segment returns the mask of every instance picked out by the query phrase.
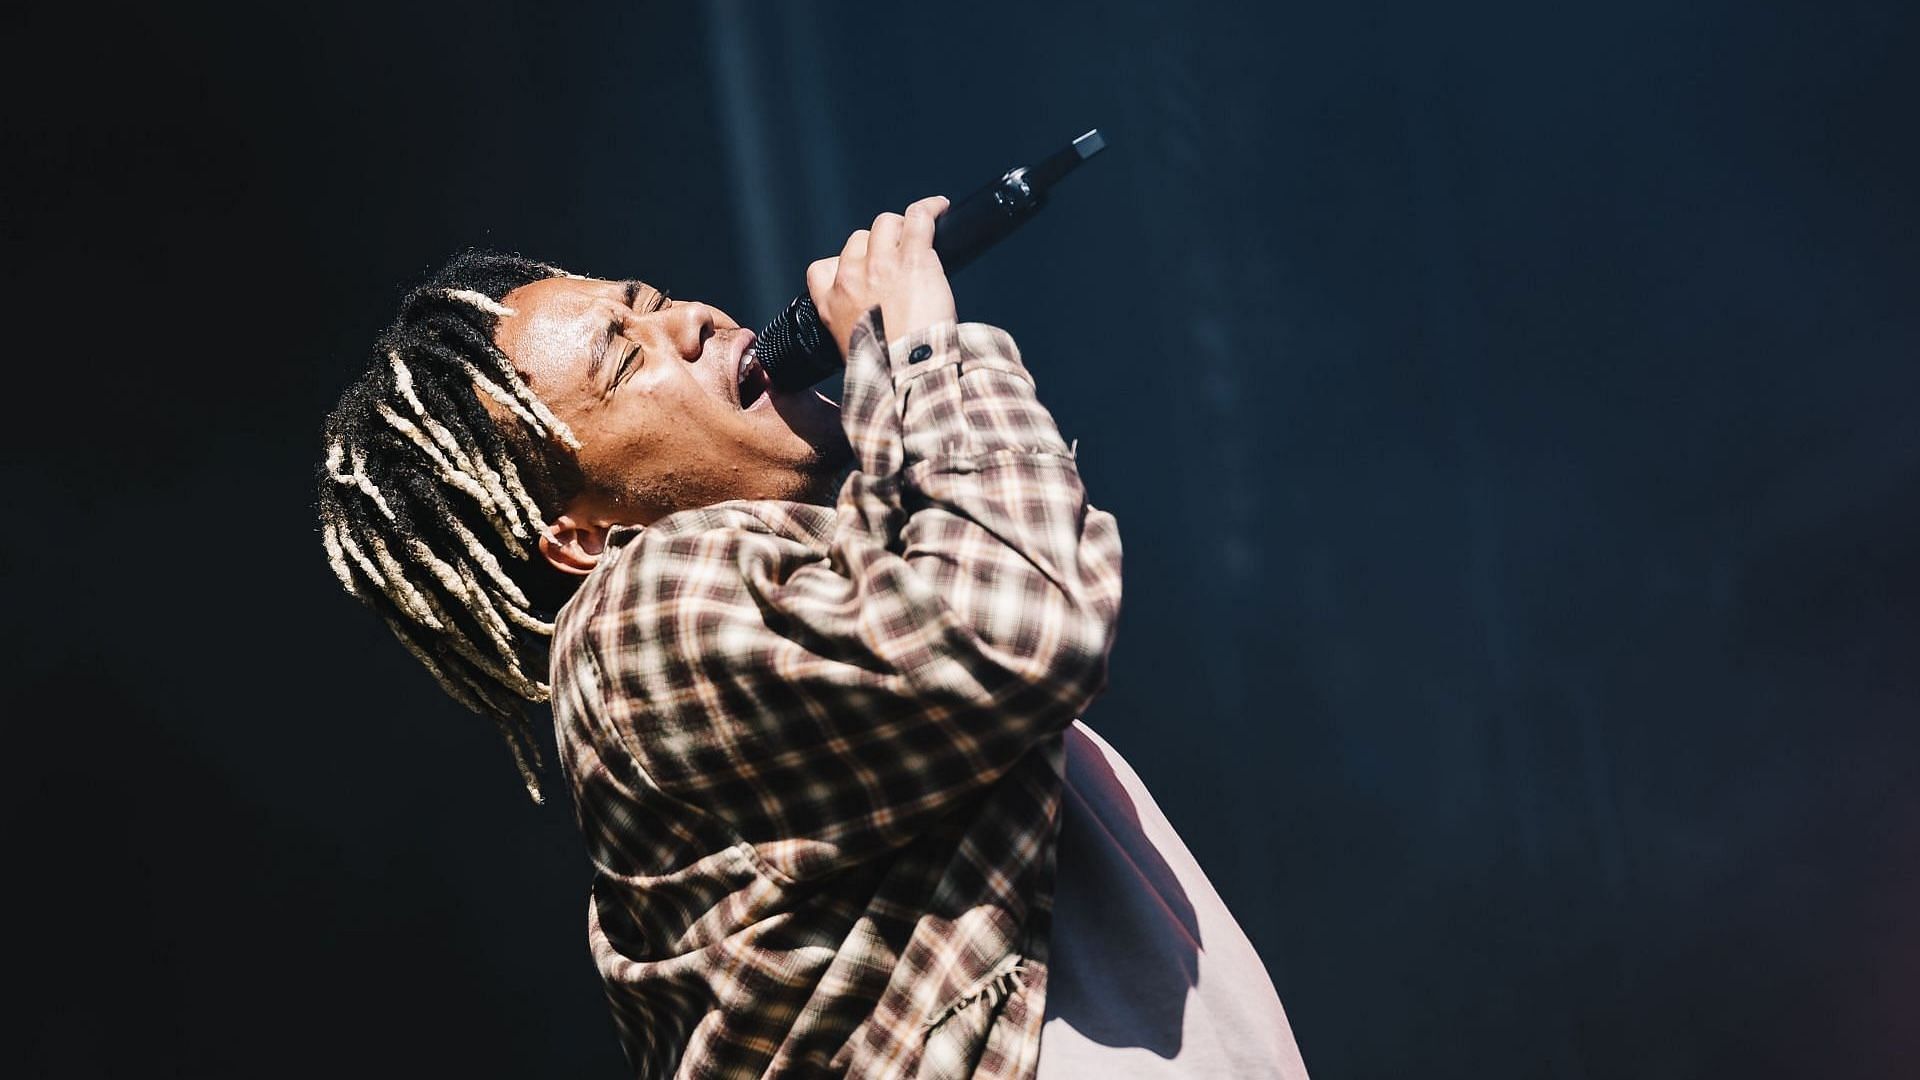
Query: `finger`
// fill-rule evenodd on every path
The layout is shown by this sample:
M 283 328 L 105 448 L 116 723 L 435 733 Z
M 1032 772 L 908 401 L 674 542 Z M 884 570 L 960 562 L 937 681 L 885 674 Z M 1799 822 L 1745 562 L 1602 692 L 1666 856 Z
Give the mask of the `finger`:
M 840 258 L 836 256 L 817 260 L 809 265 L 806 272 L 806 283 L 810 294 L 815 298 L 817 307 L 818 301 L 832 285 L 836 277 Z
M 839 257 L 847 260 L 864 258 L 869 248 L 869 230 L 859 230 L 850 235 Z
M 878 215 L 874 220 L 871 232 L 872 236 L 869 247 L 869 253 L 884 253 L 890 255 L 897 250 L 904 223 L 903 217 L 895 213 L 888 212 Z
M 937 217 L 947 209 L 949 201 L 946 197 L 937 195 L 918 200 L 906 209 L 903 232 L 900 243 L 903 250 L 910 249 L 931 248 Z

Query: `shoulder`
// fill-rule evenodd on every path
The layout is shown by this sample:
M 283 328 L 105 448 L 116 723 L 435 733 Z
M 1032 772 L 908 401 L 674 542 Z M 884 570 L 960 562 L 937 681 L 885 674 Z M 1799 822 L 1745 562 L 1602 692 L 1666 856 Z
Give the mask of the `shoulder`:
M 735 500 L 669 514 L 650 525 L 620 525 L 609 530 L 605 553 L 555 618 L 554 649 L 599 642 L 615 626 L 628 625 L 638 610 L 670 601 L 714 600 L 731 592 L 733 584 L 756 575 L 826 558 L 836 516 L 833 508 L 782 500 Z

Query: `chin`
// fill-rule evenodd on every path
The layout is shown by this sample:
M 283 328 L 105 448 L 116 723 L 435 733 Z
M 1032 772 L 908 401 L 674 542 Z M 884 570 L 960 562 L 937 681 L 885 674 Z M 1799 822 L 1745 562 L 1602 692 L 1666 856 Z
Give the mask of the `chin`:
M 839 405 L 816 391 L 809 391 L 805 396 L 797 395 L 790 401 L 776 401 L 777 416 L 791 432 L 811 448 L 813 461 L 809 463 L 824 469 L 836 468 L 852 458 L 852 448 L 845 433 Z
M 849 451 L 838 455 L 817 457 L 801 465 L 800 472 L 804 478 L 799 491 L 791 497 L 796 501 L 811 502 L 819 505 L 832 506 L 837 502 L 837 497 L 847 478 L 856 469 L 856 462 Z

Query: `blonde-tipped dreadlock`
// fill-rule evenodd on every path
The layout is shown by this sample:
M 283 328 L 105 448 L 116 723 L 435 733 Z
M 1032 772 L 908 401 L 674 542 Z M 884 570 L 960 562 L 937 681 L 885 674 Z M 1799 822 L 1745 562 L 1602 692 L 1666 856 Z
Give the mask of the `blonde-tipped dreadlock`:
M 570 586 L 540 564 L 534 539 L 547 531 L 542 506 L 558 508 L 578 489 L 579 478 L 564 450 L 581 446 L 571 430 L 536 396 L 492 338 L 498 319 L 513 313 L 501 299 L 522 284 L 564 274 L 560 269 L 516 256 L 469 250 L 404 298 L 399 316 L 378 342 L 375 363 L 344 394 L 326 422 L 324 460 L 318 475 L 321 539 L 330 567 L 346 591 L 379 613 L 394 635 L 455 701 L 493 721 L 506 739 L 531 797 L 540 802 L 540 755 L 525 705 L 548 700 L 549 686 L 529 670 L 528 655 L 543 655 L 554 614 Z M 514 419 L 498 424 L 482 396 Z

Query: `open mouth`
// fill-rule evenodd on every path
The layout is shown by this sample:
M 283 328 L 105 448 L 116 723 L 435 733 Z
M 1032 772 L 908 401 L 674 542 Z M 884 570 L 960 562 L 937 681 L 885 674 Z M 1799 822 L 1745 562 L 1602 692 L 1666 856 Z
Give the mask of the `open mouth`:
M 744 410 L 756 404 L 766 393 L 770 387 L 770 380 L 766 373 L 757 362 L 757 349 L 751 346 L 742 354 L 738 376 L 738 396 L 740 407 Z

